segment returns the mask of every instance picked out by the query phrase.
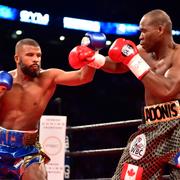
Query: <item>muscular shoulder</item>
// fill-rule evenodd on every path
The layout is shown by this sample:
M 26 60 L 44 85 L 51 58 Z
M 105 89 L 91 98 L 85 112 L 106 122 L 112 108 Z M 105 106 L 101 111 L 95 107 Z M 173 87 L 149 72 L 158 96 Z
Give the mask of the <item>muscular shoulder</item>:
M 55 80 L 59 74 L 59 76 L 62 76 L 61 70 L 59 69 L 53 68 L 49 68 L 51 69 L 41 69 L 40 74 L 38 78 L 39 83 L 43 84 L 42 85 L 42 86 L 47 87 L 56 85 Z
M 63 70 L 54 68 L 49 68 L 51 69 L 41 69 L 40 73 L 40 77 L 45 78 L 51 79 L 52 80 L 58 76 L 62 75 L 64 72 Z
M 51 76 L 58 74 L 56 73 L 61 73 L 62 72 L 63 74 L 64 71 L 60 69 L 54 68 L 51 68 L 47 69 L 41 69 L 40 72 L 42 75 L 53 75 Z

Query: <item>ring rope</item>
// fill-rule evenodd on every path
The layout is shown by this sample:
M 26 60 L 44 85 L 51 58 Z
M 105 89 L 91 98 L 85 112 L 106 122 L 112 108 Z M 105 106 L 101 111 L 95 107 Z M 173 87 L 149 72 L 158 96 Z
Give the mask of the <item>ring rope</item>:
M 142 123 L 142 119 L 137 119 L 133 120 L 128 120 L 124 121 L 112 122 L 106 123 L 92 124 L 88 125 L 74 126 L 67 126 L 66 130 L 69 132 L 86 130 L 99 129 L 115 128 L 123 127 L 132 126 L 136 126 L 141 124 Z
M 101 129 L 117 128 L 119 127 L 136 126 L 141 124 L 142 123 L 142 119 L 136 119 L 134 120 L 130 120 L 114 122 L 105 123 L 93 124 L 88 125 L 74 126 L 72 127 L 68 126 L 66 130 L 69 132 L 79 131 L 86 130 L 91 130 L 96 129 L 94 130 Z M 65 152 L 65 155 L 68 156 L 74 157 L 83 156 L 87 156 L 104 155 L 117 154 L 122 153 L 122 152 L 125 148 L 126 147 L 121 147 L 119 148 L 113 148 L 101 149 L 89 150 L 75 151 L 71 152 L 69 151 Z
M 75 157 L 84 156 L 95 156 L 99 155 L 97 156 L 102 155 L 110 155 L 114 154 L 113 155 L 117 153 L 119 154 L 120 153 L 126 148 L 124 147 L 120 147 L 122 148 L 114 148 L 104 149 L 88 150 L 77 151 L 69 152 L 68 151 L 64 154 L 67 156 Z
M 69 126 L 65 129 L 69 132 L 85 130 L 99 129 L 116 128 L 121 127 L 136 126 L 141 124 L 142 123 L 142 119 L 137 119 L 135 120 L 131 120 L 115 122 L 103 123 L 87 125 L 78 126 L 74 126 L 72 127 Z M 117 148 L 101 149 L 91 150 L 73 151 L 74 152 L 66 151 L 65 154 L 67 156 L 73 157 L 88 156 L 107 155 L 117 154 L 122 153 L 125 148 L 126 147 L 120 147 L 122 148 Z M 91 180 L 111 180 L 111 178 L 94 178 Z M 168 175 L 163 175 L 164 180 L 165 179 L 169 179 L 171 177 Z M 86 180 L 90 180 L 92 179 L 88 179 Z

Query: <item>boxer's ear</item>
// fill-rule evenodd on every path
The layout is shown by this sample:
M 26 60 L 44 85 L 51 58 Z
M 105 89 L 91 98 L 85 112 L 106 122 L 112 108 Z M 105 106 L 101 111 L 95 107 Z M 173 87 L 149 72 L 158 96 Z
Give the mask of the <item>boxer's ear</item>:
M 158 30 L 158 31 L 160 34 L 160 35 L 164 33 L 165 29 L 165 26 L 161 25 L 159 25 Z
M 17 64 L 19 61 L 19 57 L 16 53 L 14 56 L 14 59 Z

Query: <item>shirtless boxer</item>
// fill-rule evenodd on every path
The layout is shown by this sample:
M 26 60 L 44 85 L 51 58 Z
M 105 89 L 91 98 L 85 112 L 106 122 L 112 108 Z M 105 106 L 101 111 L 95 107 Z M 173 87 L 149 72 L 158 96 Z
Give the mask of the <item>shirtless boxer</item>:
M 53 68 L 45 70 L 41 68 L 41 57 L 42 53 L 39 44 L 33 39 L 25 38 L 16 43 L 14 59 L 16 63 L 16 69 L 9 72 L 4 71 L 0 71 L 0 179 L 6 179 L 39 180 L 43 180 L 47 179 L 47 173 L 44 164 L 49 161 L 48 157 L 42 150 L 37 140 L 38 134 L 38 123 L 47 105 L 55 90 L 57 85 L 78 86 L 92 81 L 95 73 L 95 69 L 92 64 L 96 61 L 96 67 L 97 65 L 99 56 L 96 56 L 95 51 L 87 46 L 78 46 L 78 48 L 72 50 L 69 55 L 69 63 L 76 67 L 80 67 L 80 69 L 68 72 L 60 69 Z M 91 43 L 95 46 L 98 41 L 96 37 L 101 35 L 96 34 L 91 36 L 90 34 Z M 101 44 L 104 45 L 105 39 L 99 38 L 102 42 L 97 45 Z
M 180 45 L 174 42 L 172 35 L 172 23 L 168 14 L 160 9 L 156 9 L 145 14 L 140 21 L 140 44 L 137 46 L 131 41 L 120 38 L 116 39 L 109 50 L 107 60 L 105 64 L 102 68 L 104 71 L 114 73 L 123 73 L 131 70 L 138 79 L 143 83 L 145 90 L 145 94 L 144 121 L 146 122 L 138 127 L 138 131 L 131 136 L 117 166 L 115 173 L 112 179 L 115 180 L 158 180 L 162 179 L 162 175 L 166 166 L 168 165 L 170 169 L 170 180 L 180 179 L 180 107 L 179 103 L 180 95 Z

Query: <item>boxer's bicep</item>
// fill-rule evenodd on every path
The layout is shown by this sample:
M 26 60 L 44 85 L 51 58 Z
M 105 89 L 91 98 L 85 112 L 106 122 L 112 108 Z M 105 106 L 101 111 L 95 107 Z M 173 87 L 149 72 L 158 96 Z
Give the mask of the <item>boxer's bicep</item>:
M 180 77 L 179 75 L 180 65 L 175 65 L 173 66 L 169 69 L 168 69 L 164 75 L 168 82 L 170 87 L 171 87 L 172 91 L 175 91 L 177 93 L 179 92 L 180 94 Z

